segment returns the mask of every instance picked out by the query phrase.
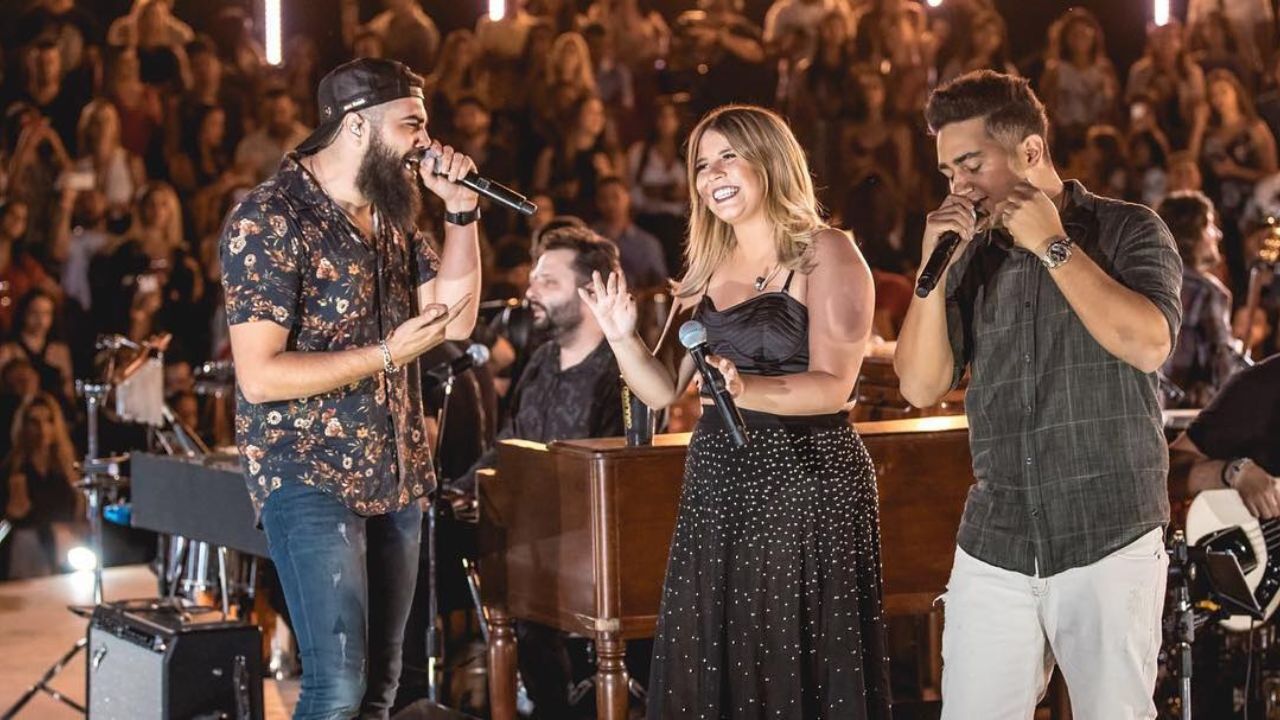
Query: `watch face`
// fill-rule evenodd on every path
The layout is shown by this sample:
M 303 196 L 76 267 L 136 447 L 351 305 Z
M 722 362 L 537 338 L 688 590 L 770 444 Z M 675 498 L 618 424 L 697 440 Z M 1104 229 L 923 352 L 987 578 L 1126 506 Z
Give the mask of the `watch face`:
M 1048 246 L 1047 255 L 1050 261 L 1056 264 L 1064 262 L 1070 257 L 1070 246 L 1069 242 L 1063 241 L 1055 241 Z

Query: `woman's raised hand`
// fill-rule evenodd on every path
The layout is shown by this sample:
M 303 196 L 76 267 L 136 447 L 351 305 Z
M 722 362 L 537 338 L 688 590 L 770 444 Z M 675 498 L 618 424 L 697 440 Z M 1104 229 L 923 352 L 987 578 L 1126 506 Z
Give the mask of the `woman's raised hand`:
M 611 272 L 606 282 L 598 271 L 593 273 L 592 281 L 589 288 L 578 288 L 579 296 L 588 307 L 599 325 L 607 340 L 613 343 L 624 339 L 636 333 L 637 312 L 634 300 L 628 292 L 625 278 L 620 272 Z

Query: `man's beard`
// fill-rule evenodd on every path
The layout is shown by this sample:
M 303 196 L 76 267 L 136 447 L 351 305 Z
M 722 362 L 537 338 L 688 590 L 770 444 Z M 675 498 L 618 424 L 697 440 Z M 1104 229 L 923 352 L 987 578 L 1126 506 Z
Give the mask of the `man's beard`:
M 398 157 L 391 148 L 381 140 L 380 131 L 374 131 L 370 144 L 360 163 L 356 179 L 356 187 L 374 206 L 383 220 L 406 232 L 415 225 L 421 206 L 421 195 L 416 178 L 406 178 L 406 163 L 415 153 L 411 151 Z
M 538 331 L 548 332 L 553 337 L 559 339 L 571 334 L 579 328 L 583 320 L 582 316 L 581 303 L 575 299 L 565 303 L 556 305 L 547 305 L 535 302 L 531 304 L 542 309 L 543 313 L 542 319 L 535 321 L 534 326 Z

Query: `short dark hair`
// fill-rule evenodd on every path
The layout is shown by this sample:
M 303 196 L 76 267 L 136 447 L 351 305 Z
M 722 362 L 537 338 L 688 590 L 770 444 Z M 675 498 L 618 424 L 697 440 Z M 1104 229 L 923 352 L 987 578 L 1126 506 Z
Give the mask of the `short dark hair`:
M 584 228 L 588 227 L 585 221 L 576 215 L 569 215 L 556 215 L 551 218 L 540 228 L 533 232 L 531 239 L 532 247 L 537 248 L 541 241 L 542 237 L 551 232 L 558 229 L 571 226 Z
M 45 289 L 37 287 L 30 290 L 20 298 L 15 309 L 10 334 L 11 339 L 20 341 L 26 320 L 26 316 L 36 300 L 41 299 L 47 300 L 54 307 L 54 322 L 48 333 L 49 338 L 55 340 L 59 339 L 57 316 L 59 305 L 58 299 Z
M 1032 89 L 1027 79 L 988 70 L 979 70 L 962 75 L 934 90 L 927 102 L 925 116 L 930 133 L 935 135 L 946 125 L 984 117 L 986 131 L 992 138 L 1011 149 L 1033 134 L 1048 138 L 1048 123 L 1045 108 Z
M 584 285 L 591 280 L 593 272 L 598 272 L 606 279 L 610 272 L 616 272 L 620 269 L 618 249 L 613 243 L 587 228 L 571 225 L 558 228 L 542 234 L 534 251 L 535 260 L 547 251 L 562 249 L 572 250 L 575 254 L 573 268 L 579 285 Z
M 1179 253 L 1185 265 L 1191 265 L 1194 261 L 1195 249 L 1199 244 L 1214 212 L 1213 202 L 1202 192 L 1192 190 L 1170 193 L 1158 206 L 1157 213 L 1166 224 L 1176 243 Z
M 597 180 L 596 187 L 597 193 L 609 186 L 613 185 L 617 185 L 622 187 L 625 192 L 630 189 L 625 179 L 617 175 L 605 175 Z

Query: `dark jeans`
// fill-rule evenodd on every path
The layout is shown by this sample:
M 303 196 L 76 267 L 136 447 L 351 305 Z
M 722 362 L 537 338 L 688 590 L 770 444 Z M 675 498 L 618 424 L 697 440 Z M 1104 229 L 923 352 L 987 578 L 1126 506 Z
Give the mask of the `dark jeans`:
M 303 667 L 301 694 L 293 716 L 294 720 L 346 720 L 352 717 L 388 719 L 400 674 L 404 628 L 415 586 L 423 515 L 417 503 L 396 513 L 371 517 L 356 515 L 331 494 L 299 483 L 288 482 L 270 494 L 261 518 L 290 613 Z

